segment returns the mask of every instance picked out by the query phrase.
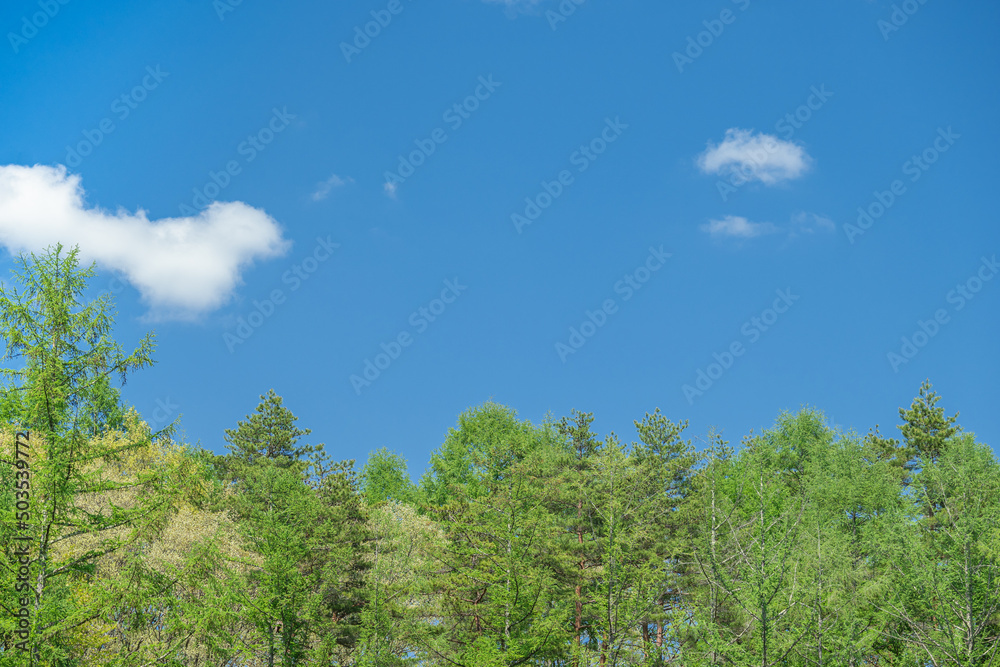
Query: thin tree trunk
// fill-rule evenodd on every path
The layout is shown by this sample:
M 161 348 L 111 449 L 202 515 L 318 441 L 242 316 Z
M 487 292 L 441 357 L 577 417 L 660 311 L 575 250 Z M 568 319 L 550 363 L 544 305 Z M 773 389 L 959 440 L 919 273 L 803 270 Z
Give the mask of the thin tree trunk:
M 578 519 L 577 534 L 580 551 L 580 559 L 578 563 L 578 581 L 575 590 L 575 620 L 574 625 L 576 652 L 577 657 L 574 660 L 574 666 L 579 667 L 579 653 L 582 641 L 582 628 L 583 624 L 582 619 L 582 589 L 583 571 L 585 567 L 585 559 L 583 555 L 583 546 L 584 542 L 583 538 L 582 515 L 583 502 L 582 497 L 577 501 Z
M 758 593 L 760 597 L 761 607 L 762 647 L 762 667 L 767 667 L 768 663 L 767 654 L 768 627 L 767 624 L 767 604 L 763 589 L 764 574 L 766 567 L 766 551 L 764 542 L 765 530 L 764 505 L 764 482 L 762 473 L 760 480 L 760 509 L 759 513 L 760 529 L 761 573 L 761 585 Z
M 823 626 L 822 597 L 822 589 L 823 581 L 821 538 L 821 529 L 817 526 L 818 579 L 817 600 L 816 599 L 817 611 L 818 643 L 818 667 L 823 667 L 824 663 L 823 646 Z

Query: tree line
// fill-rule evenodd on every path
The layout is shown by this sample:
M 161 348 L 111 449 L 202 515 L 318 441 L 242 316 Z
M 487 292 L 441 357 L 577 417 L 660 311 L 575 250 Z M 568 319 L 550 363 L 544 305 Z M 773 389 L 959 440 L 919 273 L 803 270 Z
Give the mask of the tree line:
M 252 412 L 224 433 L 226 455 L 178 441 L 173 426 L 155 432 L 119 395 L 126 376 L 152 364 L 156 340 L 149 334 L 130 352 L 113 339 L 113 307 L 107 295 L 86 298 L 94 268 L 80 268 L 77 252 L 56 247 L 39 256 L 21 256 L 12 282 L 0 286 L 0 336 L 4 343 L 0 411 L 0 539 L 5 555 L 0 573 L 0 664 L 43 666 L 248 666 L 331 665 L 364 667 L 799 666 L 983 666 L 1000 664 L 1000 466 L 994 453 L 946 413 L 929 381 L 899 414 L 898 437 L 837 431 L 814 409 L 779 415 L 773 427 L 732 446 L 715 432 L 702 439 L 656 410 L 635 421 L 634 442 L 593 431 L 593 414 L 577 411 L 536 424 L 491 401 L 463 412 L 415 484 L 402 457 L 386 448 L 373 451 L 364 465 L 332 460 L 272 389 Z M 13 459 L 15 434 L 30 431 L 30 486 Z M 18 536 L 31 536 L 27 570 L 19 569 Z M 17 508 L 29 485 L 28 512 Z

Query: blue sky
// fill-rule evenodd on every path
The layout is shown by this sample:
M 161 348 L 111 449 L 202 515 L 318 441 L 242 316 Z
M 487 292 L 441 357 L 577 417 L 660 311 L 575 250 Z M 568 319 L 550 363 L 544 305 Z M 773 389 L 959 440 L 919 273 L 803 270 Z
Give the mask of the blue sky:
M 118 337 L 127 345 L 155 329 L 158 364 L 130 379 L 124 394 L 154 425 L 180 414 L 187 439 L 222 453 L 223 435 L 273 387 L 334 457 L 364 459 L 382 445 L 406 455 L 416 475 L 464 409 L 494 399 L 534 421 L 579 409 L 596 412 L 595 428 L 633 439 L 632 421 L 658 407 L 673 420 L 690 419 L 692 436 L 716 426 L 731 442 L 771 425 L 780 411 L 816 406 L 842 427 L 895 433 L 898 406 L 908 406 L 924 378 L 931 378 L 948 412 L 995 449 L 998 444 L 998 232 L 996 212 L 998 5 L 854 0 L 827 4 L 718 0 L 678 3 L 443 0 L 142 3 L 8 0 L 0 11 L 0 243 L 5 277 L 14 254 L 60 241 L 76 245 L 101 268 L 93 291 L 112 290 L 119 306 Z

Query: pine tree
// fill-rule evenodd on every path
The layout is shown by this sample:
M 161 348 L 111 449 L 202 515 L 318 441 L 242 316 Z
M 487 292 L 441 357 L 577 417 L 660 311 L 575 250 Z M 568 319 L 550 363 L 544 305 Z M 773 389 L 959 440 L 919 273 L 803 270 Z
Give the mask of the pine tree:
M 566 439 L 570 450 L 569 460 L 565 468 L 565 489 L 562 495 L 568 505 L 564 513 L 567 530 L 570 542 L 564 550 L 571 556 L 571 562 L 563 575 L 574 587 L 574 615 L 573 619 L 574 647 L 574 665 L 578 665 L 583 651 L 583 637 L 589 630 L 589 610 L 585 609 L 592 596 L 591 584 L 593 580 L 590 570 L 597 565 L 598 559 L 592 534 L 595 524 L 592 508 L 587 502 L 593 480 L 592 469 L 594 455 L 600 449 L 600 440 L 591 430 L 594 414 L 574 410 L 570 418 L 563 417 L 557 425 L 559 434 Z
M 282 398 L 271 388 L 266 395 L 260 395 L 261 401 L 253 414 L 247 415 L 244 421 L 239 421 L 236 429 L 227 429 L 225 433 L 230 467 L 234 472 L 264 460 L 270 460 L 280 467 L 288 467 L 296 464 L 311 453 L 320 451 L 322 446 L 297 446 L 298 440 L 303 436 L 311 434 L 311 430 L 298 428 L 295 424 L 298 418 L 282 404 Z
M 899 409 L 899 415 L 904 423 L 897 427 L 902 433 L 911 458 L 908 466 L 911 471 L 923 464 L 937 461 L 947 448 L 949 439 L 962 429 L 956 425 L 958 413 L 950 417 L 945 416 L 943 408 L 936 406 L 941 397 L 935 393 L 929 380 L 925 380 L 920 387 L 919 395 L 913 402 L 908 410 Z
M 650 601 L 650 612 L 642 623 L 642 634 L 646 653 L 656 656 L 656 663 L 664 662 L 667 645 L 677 647 L 676 635 L 669 637 L 672 619 L 683 616 L 685 604 L 681 585 L 688 572 L 681 558 L 681 535 L 686 531 L 687 505 L 690 501 L 693 470 L 698 460 L 690 441 L 681 437 L 688 425 L 687 420 L 675 424 L 656 409 L 653 414 L 647 413 L 641 421 L 633 421 L 640 439 L 632 448 L 635 465 L 642 481 L 640 493 L 647 503 L 641 514 L 643 523 L 649 525 L 648 539 L 637 546 L 649 561 L 663 564 L 663 584 L 655 599 Z

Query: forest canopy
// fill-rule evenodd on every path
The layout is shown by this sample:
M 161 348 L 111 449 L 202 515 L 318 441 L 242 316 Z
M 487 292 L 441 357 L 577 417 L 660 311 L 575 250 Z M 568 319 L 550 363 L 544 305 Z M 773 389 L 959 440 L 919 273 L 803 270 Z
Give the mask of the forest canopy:
M 80 267 L 77 251 L 54 247 L 44 254 L 21 256 L 12 281 L 0 286 L 0 338 L 3 342 L 0 521 L 0 664 L 51 666 L 226 665 L 459 666 L 874 665 L 995 666 L 1000 645 L 1000 465 L 992 449 L 962 427 L 927 380 L 909 407 L 901 407 L 895 434 L 841 432 L 814 408 L 780 414 L 771 428 L 732 445 L 715 432 L 699 438 L 658 410 L 637 417 L 630 439 L 593 431 L 594 413 L 578 411 L 537 424 L 521 419 L 512 407 L 488 401 L 461 414 L 414 484 L 405 458 L 388 448 L 374 449 L 364 465 L 331 459 L 275 391 L 262 389 L 259 403 L 222 435 L 228 453 L 221 454 L 177 440 L 172 426 L 156 432 L 120 395 L 126 377 L 155 363 L 152 333 L 130 350 L 114 339 L 114 307 L 107 295 L 85 299 L 94 268 Z

